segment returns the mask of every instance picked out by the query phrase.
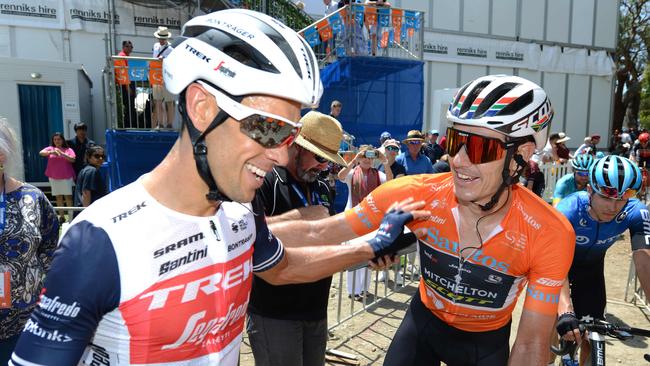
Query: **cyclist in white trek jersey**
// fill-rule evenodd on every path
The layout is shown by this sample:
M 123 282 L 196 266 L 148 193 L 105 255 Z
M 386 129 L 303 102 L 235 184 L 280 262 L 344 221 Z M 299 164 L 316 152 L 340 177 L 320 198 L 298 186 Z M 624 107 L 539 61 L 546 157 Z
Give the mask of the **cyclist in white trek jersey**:
M 9 364 L 14 365 L 236 365 L 253 274 L 272 284 L 315 281 L 353 264 L 394 252 L 414 242 L 414 234 L 402 234 L 403 224 L 425 212 L 407 212 L 418 205 L 403 201 L 385 215 L 385 224 L 376 237 L 358 245 L 287 248 L 267 229 L 262 208 L 249 205 L 271 167 L 288 163 L 287 147 L 299 132 L 300 108 L 316 106 L 323 91 L 316 60 L 307 42 L 280 22 L 261 13 L 244 10 L 227 10 L 190 19 L 163 65 L 166 86 L 171 93 L 179 95 L 179 110 L 184 124 L 179 139 L 160 165 L 131 184 L 97 201 L 77 217 L 61 240 L 42 291 L 39 304 L 26 325 Z

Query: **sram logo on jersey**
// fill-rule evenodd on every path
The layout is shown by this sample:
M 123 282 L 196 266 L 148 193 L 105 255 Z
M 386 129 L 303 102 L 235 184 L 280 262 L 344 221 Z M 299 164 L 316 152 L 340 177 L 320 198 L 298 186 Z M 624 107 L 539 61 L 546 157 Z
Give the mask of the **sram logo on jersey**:
M 200 232 L 187 237 L 182 239 L 174 243 L 172 243 L 163 248 L 156 250 L 153 255 L 153 258 L 157 258 L 163 255 L 176 250 L 184 247 L 187 245 L 204 239 L 204 236 L 202 232 Z
M 140 364 L 167 363 L 193 360 L 230 349 L 237 349 L 236 345 L 241 341 L 247 305 L 252 282 L 252 259 L 253 247 L 242 254 L 223 263 L 216 263 L 188 273 L 182 273 L 160 281 L 119 305 L 119 309 L 132 340 L 148 339 L 152 342 L 131 342 L 129 348 L 129 364 Z

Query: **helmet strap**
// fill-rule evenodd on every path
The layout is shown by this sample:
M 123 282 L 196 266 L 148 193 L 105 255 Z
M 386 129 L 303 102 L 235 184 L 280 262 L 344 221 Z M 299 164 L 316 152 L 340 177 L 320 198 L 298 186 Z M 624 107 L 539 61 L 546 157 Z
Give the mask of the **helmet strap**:
M 221 109 L 207 128 L 202 132 L 197 129 L 192 122 L 187 112 L 185 104 L 185 94 L 183 91 L 179 96 L 179 100 L 178 107 L 183 123 L 187 127 L 190 138 L 192 144 L 194 160 L 196 165 L 197 171 L 202 179 L 208 186 L 209 190 L 205 197 L 211 201 L 233 201 L 220 191 L 209 166 L 207 157 L 208 153 L 208 148 L 205 142 L 205 136 L 217 127 L 226 121 L 229 115 Z M 228 95 L 237 102 L 241 102 L 242 97 L 235 97 Z
M 506 142 L 506 156 L 502 173 L 502 182 L 501 184 L 495 193 L 491 198 L 489 202 L 484 205 L 476 204 L 484 211 L 489 211 L 493 209 L 505 189 L 510 186 L 516 183 L 527 165 L 521 154 L 516 153 L 516 151 L 520 145 L 527 141 L 514 141 Z M 510 162 L 514 159 L 517 165 L 514 174 L 511 174 L 510 169 Z

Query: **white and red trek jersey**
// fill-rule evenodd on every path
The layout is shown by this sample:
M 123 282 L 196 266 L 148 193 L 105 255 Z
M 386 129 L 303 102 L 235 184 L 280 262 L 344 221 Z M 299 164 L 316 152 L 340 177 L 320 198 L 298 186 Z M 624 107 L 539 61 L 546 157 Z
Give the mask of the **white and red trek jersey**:
M 10 362 L 13 365 L 237 365 L 253 273 L 268 270 L 280 262 L 284 255 L 283 246 L 269 231 L 265 223 L 263 211 L 254 209 L 250 205 L 231 202 L 223 203 L 213 217 L 195 217 L 173 211 L 157 203 L 138 180 L 96 202 L 76 218 L 61 240 L 41 294 L 39 305 L 27 323 Z

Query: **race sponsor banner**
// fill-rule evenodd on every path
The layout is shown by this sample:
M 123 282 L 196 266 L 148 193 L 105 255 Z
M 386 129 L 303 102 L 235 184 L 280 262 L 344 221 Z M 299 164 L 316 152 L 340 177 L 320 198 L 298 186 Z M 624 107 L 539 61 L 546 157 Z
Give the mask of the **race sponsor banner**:
M 26 0 L 22 1 L 6 0 L 0 0 L 0 24 L 5 25 L 52 29 L 63 29 L 65 25 L 63 13 L 63 4 L 61 0 Z
M 110 21 L 110 13 L 108 7 L 108 2 L 101 0 L 65 0 L 65 18 L 66 28 L 70 30 L 83 30 L 88 32 L 107 33 Z M 116 13 L 113 20 L 115 22 L 116 30 L 123 33 L 134 33 L 135 29 L 132 20 L 132 11 L 121 2 L 117 2 L 115 9 Z
M 592 51 L 567 47 L 547 46 L 542 47 L 538 44 L 509 41 L 430 32 L 424 32 L 424 59 L 433 61 L 504 67 L 511 68 L 521 68 L 562 73 L 607 76 L 613 75 L 613 63 L 605 51 Z
M 332 29 L 328 20 L 329 19 L 324 19 L 320 21 L 319 21 L 316 26 L 317 26 L 318 32 L 322 41 L 325 42 L 332 38 Z
M 0 0 L 0 24 L 7 25 L 52 29 L 79 30 L 96 33 L 107 33 L 110 20 L 110 15 L 108 4 L 105 0 L 23 0 L 19 2 L 12 0 Z M 179 33 L 182 25 L 190 18 L 186 8 L 180 7 L 171 7 L 157 8 L 138 6 L 122 1 L 116 0 L 115 7 L 116 14 L 114 20 L 117 34 L 151 35 L 160 26 L 166 26 L 175 34 Z

